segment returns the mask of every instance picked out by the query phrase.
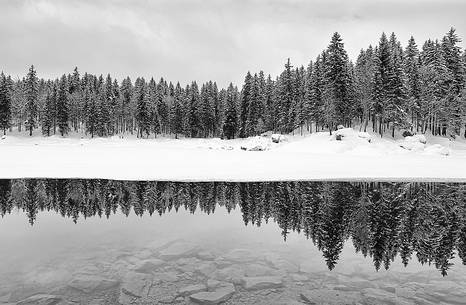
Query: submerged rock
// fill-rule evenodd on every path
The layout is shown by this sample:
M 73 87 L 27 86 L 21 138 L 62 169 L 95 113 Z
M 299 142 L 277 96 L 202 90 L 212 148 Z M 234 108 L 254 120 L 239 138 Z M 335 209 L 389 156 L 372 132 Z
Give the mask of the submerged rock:
M 231 266 L 216 271 L 211 275 L 213 279 L 214 279 L 222 281 L 231 282 L 236 284 L 240 284 L 242 279 L 245 275 L 245 271 L 244 270 L 237 267 Z
M 129 304 L 133 301 L 134 298 L 139 298 L 147 296 L 149 292 L 150 288 L 152 284 L 152 277 L 147 274 L 138 273 L 134 272 L 129 272 L 125 277 L 121 286 L 120 294 L 119 298 L 119 302 L 124 305 Z
M 207 286 L 203 284 L 196 284 L 194 285 L 186 286 L 186 287 L 179 289 L 178 293 L 180 294 L 178 295 L 185 296 L 190 295 L 195 293 L 207 290 Z
M 152 273 L 165 264 L 166 263 L 162 260 L 158 259 L 149 259 L 142 261 L 137 264 L 134 269 L 134 271 L 141 273 Z
M 363 296 L 364 294 L 365 299 L 371 303 L 378 304 L 387 304 L 394 305 L 398 304 L 396 295 L 387 291 L 381 289 L 371 288 L 367 288 L 362 290 Z
M 277 271 L 271 268 L 261 264 L 253 263 L 245 266 L 244 268 L 246 276 L 251 277 L 259 276 L 272 275 L 276 275 Z
M 223 256 L 223 259 L 228 260 L 233 262 L 237 262 L 241 263 L 248 262 L 256 261 L 259 257 L 258 256 L 254 251 L 247 249 L 235 249 L 230 251 Z
M 213 305 L 221 303 L 227 301 L 235 293 L 235 289 L 233 284 L 225 284 L 216 288 L 213 291 L 199 292 L 191 295 L 190 298 L 193 301 L 200 304 Z
M 283 286 L 283 282 L 281 277 L 277 276 L 259 276 L 255 277 L 244 277 L 242 280 L 243 287 L 248 290 L 270 289 L 275 288 L 279 288 Z
M 216 265 L 212 262 L 204 262 L 206 263 L 202 263 L 197 266 L 195 266 L 194 270 L 205 276 L 210 277 L 217 269 Z
M 215 259 L 215 255 L 211 252 L 207 250 L 206 250 L 199 252 L 197 255 L 197 257 L 203 260 L 211 260 Z
M 20 301 L 15 304 L 20 305 L 55 305 L 59 303 L 63 299 L 60 297 L 55 295 L 43 294 L 37 294 Z
M 361 304 L 361 294 L 358 292 L 353 292 L 337 291 L 329 289 L 312 289 L 301 293 L 300 297 L 305 303 L 310 304 Z M 373 304 L 379 304 L 378 302 Z
M 160 251 L 158 256 L 162 259 L 168 260 L 172 260 L 181 258 L 185 257 L 189 257 L 195 254 L 197 250 L 197 246 L 191 243 L 187 242 L 177 242 L 170 245 L 166 248 Z
M 105 290 L 113 287 L 117 285 L 118 281 L 110 279 L 103 278 L 98 276 L 90 275 L 79 275 L 69 282 L 68 286 L 86 293 L 91 293 L 98 290 Z
M 265 256 L 265 261 L 276 269 L 287 272 L 296 273 L 299 271 L 299 266 L 295 264 L 294 264 L 278 255 L 274 253 L 270 253 Z

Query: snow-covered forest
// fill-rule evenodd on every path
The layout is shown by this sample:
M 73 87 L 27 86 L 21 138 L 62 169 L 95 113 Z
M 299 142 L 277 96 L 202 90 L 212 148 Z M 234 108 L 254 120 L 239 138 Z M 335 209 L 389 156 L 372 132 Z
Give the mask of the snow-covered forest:
M 388 36 L 383 33 L 378 44 L 362 50 L 354 63 L 348 58 L 342 38 L 338 33 L 334 34 L 327 48 L 306 66 L 295 66 L 287 59 L 283 72 L 275 78 L 261 71 L 257 73 L 247 72 L 242 89 L 232 84 L 220 89 L 214 81 L 199 84 L 195 81 L 185 86 L 161 78 L 158 82 L 152 78 L 148 80 L 140 77 L 133 81 L 129 77 L 119 81 L 111 76 L 81 74 L 77 69 L 54 80 L 39 79 L 35 67 L 31 66 L 24 79 L 15 79 L 2 73 L 0 81 L 0 128 L 5 133 L 14 129 L 32 135 L 36 128 L 45 136 L 56 134 L 64 136 L 73 131 L 92 137 L 103 137 L 126 133 L 133 133 L 142 138 L 160 135 L 199 137 L 245 138 L 269 131 L 289 133 L 295 130 L 335 130 L 339 124 L 348 127 L 359 125 L 362 129 L 394 136 L 396 130 L 408 130 L 419 133 L 427 133 L 455 138 L 460 135 L 466 137 L 462 130 L 466 123 L 466 53 L 458 45 L 461 40 L 453 28 L 439 40 L 427 40 L 420 48 L 412 37 L 404 48 L 394 33 Z

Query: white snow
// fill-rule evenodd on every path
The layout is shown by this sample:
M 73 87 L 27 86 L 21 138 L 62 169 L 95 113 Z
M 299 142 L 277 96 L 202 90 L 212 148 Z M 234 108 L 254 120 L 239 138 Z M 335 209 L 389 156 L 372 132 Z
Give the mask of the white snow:
M 203 181 L 265 181 L 288 180 L 399 180 L 444 181 L 466 181 L 466 141 L 462 139 L 451 141 L 446 138 L 426 136 L 426 142 L 421 149 L 408 150 L 399 146 L 401 137 L 394 139 L 387 137 L 382 138 L 372 133 L 361 133 L 356 130 L 343 129 L 338 131 L 345 135 L 341 141 L 331 141 L 334 137 L 325 132 L 302 135 L 288 135 L 285 142 L 273 143 L 270 136 L 231 140 L 211 139 L 177 139 L 167 138 L 137 139 L 133 136 L 89 139 L 76 136 L 65 138 L 54 136 L 47 138 L 39 136 L 28 137 L 24 134 L 12 133 L 0 142 L 0 178 L 50 177 L 63 178 L 95 178 L 141 180 Z M 266 147 L 265 151 L 243 151 L 241 147 L 252 148 L 257 146 Z

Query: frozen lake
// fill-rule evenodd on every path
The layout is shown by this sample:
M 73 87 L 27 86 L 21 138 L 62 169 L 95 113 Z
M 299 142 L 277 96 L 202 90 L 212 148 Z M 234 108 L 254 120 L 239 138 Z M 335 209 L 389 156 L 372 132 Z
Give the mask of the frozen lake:
M 122 181 L 74 179 L 0 179 L 0 304 L 218 304 L 413 304 L 464 304 L 466 294 L 466 185 L 458 183 L 374 182 L 260 182 L 255 183 Z

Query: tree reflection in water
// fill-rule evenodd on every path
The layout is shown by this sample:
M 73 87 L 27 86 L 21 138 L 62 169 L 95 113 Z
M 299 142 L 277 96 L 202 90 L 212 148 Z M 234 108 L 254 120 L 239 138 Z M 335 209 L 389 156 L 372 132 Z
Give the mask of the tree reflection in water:
M 217 205 L 225 207 L 228 212 L 237 207 L 241 209 L 244 223 L 257 226 L 272 219 L 281 229 L 285 241 L 290 231 L 302 233 L 315 244 L 322 253 L 329 269 L 333 269 L 337 263 L 345 242 L 351 240 L 357 252 L 371 257 L 377 271 L 382 267 L 388 269 L 398 254 L 405 267 L 414 255 L 421 264 L 433 264 L 445 276 L 456 253 L 466 265 L 466 185 L 450 183 L 413 183 L 279 182 L 235 183 L 216 182 L 200 183 L 71 179 L 14 179 L 0 181 L 0 213 L 2 217 L 15 209 L 24 210 L 32 226 L 39 211 L 54 211 L 65 217 L 69 217 L 76 223 L 79 219 L 96 216 L 108 218 L 119 211 L 128 216 L 132 209 L 135 214 L 141 216 L 146 213 L 162 215 L 168 211 L 184 208 L 192 213 L 199 209 L 204 213 L 213 214 Z

